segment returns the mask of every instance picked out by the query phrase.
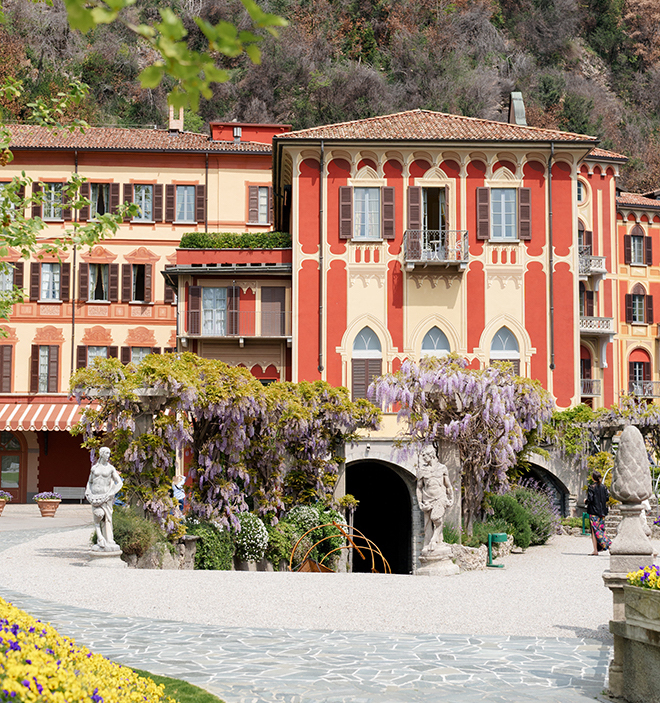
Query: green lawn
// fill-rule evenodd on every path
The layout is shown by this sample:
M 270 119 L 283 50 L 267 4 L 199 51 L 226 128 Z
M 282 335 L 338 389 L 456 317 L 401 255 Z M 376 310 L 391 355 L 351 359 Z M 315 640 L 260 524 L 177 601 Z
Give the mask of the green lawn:
M 171 697 L 180 703 L 224 703 L 221 699 L 214 695 L 198 687 L 181 680 L 167 677 L 159 676 L 143 670 L 133 669 L 137 674 L 143 677 L 152 679 L 155 683 L 164 685 L 166 695 Z

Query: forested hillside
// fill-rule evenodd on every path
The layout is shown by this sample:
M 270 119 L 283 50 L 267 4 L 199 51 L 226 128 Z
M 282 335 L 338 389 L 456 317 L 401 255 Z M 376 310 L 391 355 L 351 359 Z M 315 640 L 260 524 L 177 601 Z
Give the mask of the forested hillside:
M 521 90 L 526 101 L 528 124 L 598 135 L 605 147 L 631 156 L 620 185 L 638 192 L 660 187 L 660 0 L 260 0 L 265 10 L 280 14 L 291 22 L 278 39 L 264 39 L 262 65 L 252 65 L 245 57 L 233 61 L 222 57 L 218 62 L 232 70 L 232 81 L 215 87 L 213 99 L 202 102 L 199 115 L 187 114 L 185 128 L 202 132 L 209 119 L 290 123 L 296 128 L 360 118 L 418 107 L 492 119 L 505 119 L 511 90 Z M 81 78 L 92 90 L 76 113 L 94 125 L 164 125 L 166 121 L 166 88 L 147 90 L 140 88 L 136 75 L 155 58 L 122 24 L 99 27 L 86 37 L 70 31 L 61 0 L 51 7 L 22 0 L 4 0 L 6 23 L 0 31 L 3 61 L 0 65 L 0 78 L 12 75 L 23 80 L 26 91 L 22 99 L 0 100 L 5 121 L 23 121 L 28 115 L 27 105 L 36 95 L 49 95 L 65 89 L 71 75 Z M 192 46 L 201 46 L 202 36 L 193 19 L 197 14 L 215 22 L 223 18 L 245 27 L 249 26 L 242 6 L 233 0 L 138 0 L 128 19 L 156 21 L 159 7 L 170 6 L 184 19 Z

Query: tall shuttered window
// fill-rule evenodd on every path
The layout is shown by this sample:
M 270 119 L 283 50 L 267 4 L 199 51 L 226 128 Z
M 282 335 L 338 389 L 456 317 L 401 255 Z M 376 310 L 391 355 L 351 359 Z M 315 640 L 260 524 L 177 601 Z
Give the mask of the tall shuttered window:
M 382 350 L 380 341 L 372 329 L 366 326 L 358 333 L 353 344 L 352 361 L 352 399 L 367 398 L 368 389 L 373 380 L 382 374 Z
M 56 345 L 32 345 L 32 349 L 30 365 L 30 393 L 57 393 L 59 389 L 59 356 L 60 348 Z

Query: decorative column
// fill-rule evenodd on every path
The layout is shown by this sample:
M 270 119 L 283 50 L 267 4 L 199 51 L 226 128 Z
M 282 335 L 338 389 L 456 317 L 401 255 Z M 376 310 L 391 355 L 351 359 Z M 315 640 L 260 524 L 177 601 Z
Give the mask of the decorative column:
M 621 627 L 625 620 L 624 587 L 627 583 L 627 573 L 653 563 L 653 547 L 643 528 L 641 520 L 642 502 L 650 498 L 652 491 L 648 458 L 642 435 L 636 427 L 628 426 L 622 432 L 614 465 L 611 495 L 621 502 L 622 519 L 617 534 L 610 547 L 610 569 L 604 572 L 603 577 L 606 586 L 611 589 L 613 597 L 613 617 L 610 623 L 610 630 L 614 636 L 614 653 L 609 670 L 609 691 L 612 696 L 624 697 L 623 666 L 623 649 L 625 645 Z

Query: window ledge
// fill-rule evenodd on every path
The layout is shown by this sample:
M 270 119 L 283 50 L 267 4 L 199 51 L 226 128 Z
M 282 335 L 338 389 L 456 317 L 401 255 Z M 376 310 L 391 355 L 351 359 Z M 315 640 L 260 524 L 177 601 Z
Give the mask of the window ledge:
M 86 300 L 88 301 L 83 301 L 89 304 L 106 305 L 110 305 L 112 301 L 106 300 Z
M 649 266 L 645 263 L 638 263 L 632 262 L 628 265 L 632 266 L 630 267 L 646 268 Z
M 652 324 L 653 323 L 641 322 L 631 322 L 633 323 L 629 323 L 633 326 L 641 326 L 646 327 L 650 324 Z
M 149 305 L 153 306 L 155 303 L 152 301 L 148 302 L 144 301 L 129 301 L 129 305 L 136 305 L 142 306 Z
M 37 302 L 39 304 L 61 304 L 65 302 L 60 299 L 38 299 Z
M 357 238 L 355 237 L 348 241 L 350 241 L 356 244 L 367 243 L 381 243 L 386 240 L 382 238 Z
M 196 225 L 199 223 L 195 220 L 191 221 L 185 221 L 175 220 L 170 224 L 177 225 Z
M 133 224 L 152 224 L 150 225 L 156 224 L 156 220 L 131 220 L 130 223 Z
M 66 221 L 62 218 L 48 218 L 42 217 L 42 221 L 50 223 L 63 223 Z
M 272 222 L 271 221 L 261 222 L 248 221 L 247 223 L 246 221 L 246 225 L 255 226 L 271 226 Z
M 521 240 L 517 238 L 513 239 L 514 238 L 495 238 L 491 237 L 488 242 L 492 243 L 501 244 L 517 244 L 521 242 Z

